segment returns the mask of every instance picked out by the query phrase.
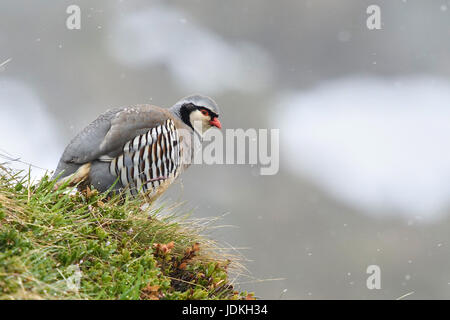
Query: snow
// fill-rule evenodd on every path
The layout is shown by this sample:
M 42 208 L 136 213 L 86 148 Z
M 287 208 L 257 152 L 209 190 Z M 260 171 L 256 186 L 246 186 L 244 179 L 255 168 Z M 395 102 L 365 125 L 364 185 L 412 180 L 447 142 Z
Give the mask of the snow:
M 293 173 L 308 178 L 337 199 L 368 213 L 393 213 L 411 217 L 436 218 L 450 206 L 450 82 L 426 77 L 391 80 L 368 78 L 357 78 L 338 80 L 307 91 L 286 93 L 280 99 L 276 111 L 276 126 L 280 128 L 282 154 L 280 160 L 286 162 Z

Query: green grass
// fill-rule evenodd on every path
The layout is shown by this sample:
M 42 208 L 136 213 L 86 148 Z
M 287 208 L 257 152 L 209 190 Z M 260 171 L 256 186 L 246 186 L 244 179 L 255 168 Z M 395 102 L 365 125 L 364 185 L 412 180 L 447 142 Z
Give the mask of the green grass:
M 239 270 L 238 257 L 229 255 L 213 241 L 199 234 L 207 229 L 210 221 L 200 220 L 189 220 L 186 214 L 180 214 L 181 208 L 174 206 L 143 209 L 143 200 L 115 196 L 110 199 L 96 191 L 79 193 L 67 187 L 54 191 L 54 183 L 45 177 L 37 184 L 30 183 L 29 179 L 0 166 L 0 299 L 251 299 L 254 295 L 236 291 L 230 279 L 230 272 Z

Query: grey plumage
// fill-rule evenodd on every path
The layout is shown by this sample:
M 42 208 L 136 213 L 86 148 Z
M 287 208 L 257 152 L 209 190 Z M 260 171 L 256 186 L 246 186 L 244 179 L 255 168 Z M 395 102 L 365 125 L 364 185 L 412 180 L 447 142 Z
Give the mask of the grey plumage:
M 207 108 L 216 118 L 219 113 L 218 105 L 210 98 L 198 95 L 192 95 L 181 100 L 169 109 L 165 109 L 150 105 L 139 105 L 113 109 L 104 113 L 77 135 L 66 148 L 52 179 L 59 179 L 58 185 L 70 179 L 77 183 L 84 180 L 85 184 L 92 185 L 101 192 L 107 191 L 115 182 L 114 190 L 126 189 L 133 195 L 143 191 L 153 199 L 160 195 L 178 177 L 181 172 L 189 166 L 190 161 L 183 161 L 183 157 L 192 153 L 192 139 L 183 139 L 178 132 L 182 129 L 192 136 L 194 132 L 188 115 L 197 108 Z
M 200 95 L 192 95 L 187 97 L 186 97 L 177 102 L 174 106 L 170 108 L 171 112 L 181 118 L 180 111 L 182 106 L 188 104 L 192 104 L 196 106 L 202 106 L 214 112 L 215 114 L 220 115 L 220 110 L 218 106 L 214 100 L 209 97 Z

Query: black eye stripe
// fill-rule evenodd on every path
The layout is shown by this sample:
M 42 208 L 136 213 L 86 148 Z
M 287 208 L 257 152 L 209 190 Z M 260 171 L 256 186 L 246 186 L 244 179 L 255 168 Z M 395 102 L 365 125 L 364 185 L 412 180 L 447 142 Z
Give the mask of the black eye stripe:
M 218 114 L 217 114 L 214 112 L 204 107 L 198 107 L 198 110 L 202 112 L 203 111 L 204 111 L 208 112 L 208 116 L 209 114 L 213 120 L 213 118 L 217 118 L 219 117 Z

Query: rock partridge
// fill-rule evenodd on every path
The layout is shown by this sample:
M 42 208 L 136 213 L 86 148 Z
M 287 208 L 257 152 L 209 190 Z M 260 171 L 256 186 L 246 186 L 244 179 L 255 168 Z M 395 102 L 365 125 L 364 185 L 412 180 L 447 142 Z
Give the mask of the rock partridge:
M 211 98 L 199 95 L 191 95 L 181 100 L 170 108 L 166 109 L 151 105 L 141 105 L 112 109 L 102 114 L 75 137 L 66 148 L 62 156 L 52 179 L 57 179 L 56 188 L 65 183 L 82 186 L 92 186 L 101 192 L 125 190 L 133 195 L 141 193 L 151 200 L 155 199 L 164 192 L 171 183 L 190 165 L 193 155 L 194 135 L 197 134 L 201 137 L 207 130 L 213 127 L 221 128 L 218 106 Z

